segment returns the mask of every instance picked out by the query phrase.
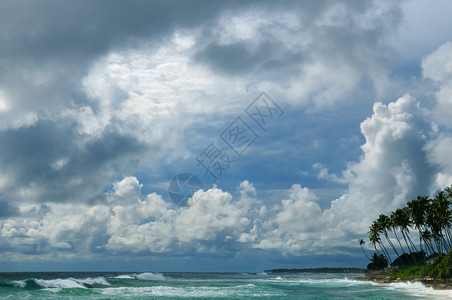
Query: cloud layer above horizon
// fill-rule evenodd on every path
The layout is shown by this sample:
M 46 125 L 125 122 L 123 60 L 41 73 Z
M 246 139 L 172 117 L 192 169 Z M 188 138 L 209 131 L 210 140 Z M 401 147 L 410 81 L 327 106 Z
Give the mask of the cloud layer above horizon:
M 356 240 L 366 234 L 370 222 L 380 213 L 388 213 L 421 193 L 430 195 L 452 183 L 452 110 L 452 37 L 431 21 L 426 32 L 413 32 L 419 10 L 428 9 L 427 20 L 433 20 L 452 8 L 449 3 L 440 1 L 433 8 L 424 1 L 408 1 L 398 4 L 382 1 L 297 2 L 236 1 L 212 3 L 208 1 L 177 2 L 107 2 L 19 2 L 7 1 L 0 4 L 0 261 L 45 261 L 57 257 L 68 259 L 120 256 L 143 257 L 171 256 L 196 258 L 201 255 L 221 260 L 256 251 L 264 258 L 275 253 L 287 260 L 304 255 L 343 255 L 353 265 Z M 264 90 L 286 113 L 264 132 L 259 130 L 259 139 L 214 186 L 193 159 Z M 181 170 L 198 173 L 205 188 L 196 192 L 187 207 L 177 207 L 169 201 L 166 191 L 168 181 Z M 405 48 L 413 34 L 426 41 L 422 49 Z M 437 33 L 437 39 L 429 38 L 433 31 Z

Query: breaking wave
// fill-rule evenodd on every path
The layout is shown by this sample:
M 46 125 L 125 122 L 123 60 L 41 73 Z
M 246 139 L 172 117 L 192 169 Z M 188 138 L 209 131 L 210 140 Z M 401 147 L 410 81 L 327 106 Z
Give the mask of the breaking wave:
M 97 277 L 95 278 L 88 278 L 80 279 L 68 278 L 46 279 L 41 279 L 35 278 L 22 280 L 18 280 L 7 282 L 2 283 L 0 286 L 12 288 L 21 288 L 29 290 L 42 288 L 49 289 L 55 288 L 62 289 L 78 288 L 85 289 L 100 286 L 111 286 L 104 277 Z
M 120 279 L 133 279 L 147 281 L 161 281 L 166 280 L 166 279 L 163 274 L 159 273 L 156 273 L 147 272 L 143 273 L 137 274 L 132 274 L 120 275 L 113 278 Z

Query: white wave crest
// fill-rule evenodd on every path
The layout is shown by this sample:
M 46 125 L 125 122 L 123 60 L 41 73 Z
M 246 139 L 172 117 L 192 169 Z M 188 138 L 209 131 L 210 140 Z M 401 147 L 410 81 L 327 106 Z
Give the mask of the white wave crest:
M 156 281 L 161 281 L 167 279 L 162 275 L 164 274 L 158 273 L 140 273 L 142 274 L 135 275 L 135 278 L 139 280 Z
M 35 283 L 40 286 L 46 288 L 83 288 L 85 289 L 86 287 L 79 283 L 74 279 L 73 278 L 70 278 L 66 279 L 56 279 L 50 280 L 38 279 L 34 279 Z
M 399 282 L 395 283 L 384 284 L 389 288 L 398 290 L 402 290 L 411 294 L 415 296 L 424 296 L 433 297 L 441 299 L 452 299 L 452 290 L 436 290 L 431 287 L 427 287 L 420 282 Z
M 390 287 L 392 287 L 396 289 L 412 290 L 413 289 L 415 290 L 428 289 L 425 285 L 420 282 L 411 282 L 407 281 L 409 282 L 399 282 L 386 284 Z
M 95 285 L 93 284 L 101 285 L 110 286 L 110 285 L 106 280 L 104 277 L 98 277 L 94 278 L 78 279 L 76 281 L 81 284 L 82 284 Z
M 42 287 L 47 288 L 86 288 L 85 284 L 88 285 L 92 285 L 96 284 L 100 285 L 111 286 L 104 277 L 95 277 L 97 278 L 74 279 L 75 278 L 59 279 L 46 280 L 42 279 L 33 279 L 35 283 Z
M 127 274 L 119 275 L 112 278 L 119 279 L 133 279 L 147 281 L 161 281 L 166 280 L 166 279 L 163 274 L 159 273 L 158 273 L 144 272 L 146 273 L 137 274 L 135 273 L 131 274 Z
M 127 275 L 120 275 L 113 278 L 117 279 L 135 279 L 135 276 Z

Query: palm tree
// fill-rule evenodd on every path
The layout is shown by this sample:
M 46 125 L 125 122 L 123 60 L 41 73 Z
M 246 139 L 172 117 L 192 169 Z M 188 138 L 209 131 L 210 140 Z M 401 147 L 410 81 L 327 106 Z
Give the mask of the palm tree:
M 437 193 L 433 199 L 426 196 L 418 196 L 417 198 L 407 202 L 407 206 L 394 210 L 389 216 L 382 214 L 370 225 L 368 234 L 370 242 L 374 247 L 376 252 L 374 256 L 381 256 L 386 258 L 392 264 L 389 253 L 381 238 L 382 234 L 402 264 L 404 259 L 399 254 L 399 250 L 406 254 L 405 250 L 399 237 L 398 232 L 402 235 L 406 247 L 412 260 L 417 260 L 425 255 L 431 256 L 436 253 L 441 254 L 446 254 L 452 251 L 452 185 Z M 410 235 L 410 229 L 418 230 L 419 238 L 419 249 L 413 242 Z M 358 242 L 367 258 L 371 259 L 364 250 L 365 241 L 359 238 Z M 392 232 L 400 247 L 400 250 L 393 244 L 394 239 L 389 236 L 389 232 Z
M 447 229 L 450 228 L 450 212 L 447 201 L 445 201 L 444 195 L 441 191 L 431 202 L 430 208 L 427 215 L 427 222 L 432 232 L 432 235 L 435 242 L 438 253 L 447 253 L 450 248 L 450 242 L 446 241 L 446 237 L 444 236 L 443 229 Z
M 371 260 L 371 259 L 364 250 L 363 248 L 363 244 L 364 246 L 365 244 L 364 238 L 363 240 L 362 238 L 358 240 L 358 244 L 360 245 L 362 251 L 369 260 Z
M 376 252 L 379 253 L 378 249 L 377 248 L 377 243 L 378 245 L 380 241 L 380 237 L 378 233 L 377 227 L 375 222 L 373 222 L 369 229 L 368 235 L 370 243 L 373 245 Z
M 416 252 L 418 252 L 418 250 L 415 245 L 411 239 L 409 235 L 410 231 L 410 227 L 412 229 L 413 224 L 413 220 L 412 220 L 410 215 L 409 208 L 407 207 L 403 207 L 405 208 L 402 208 L 403 213 L 403 217 L 402 228 L 404 228 L 407 240 L 408 240 L 412 248 Z
M 376 220 L 376 224 L 378 232 L 383 234 L 385 237 L 388 243 L 394 251 L 395 252 L 398 257 L 399 255 L 396 248 L 389 237 L 388 232 L 389 226 L 390 224 L 389 219 L 390 218 L 383 214 L 380 214 L 379 218 Z M 389 257 L 389 253 L 384 246 L 384 244 L 380 241 L 381 244 L 386 252 L 388 257 Z
M 452 199 L 452 184 L 450 187 L 446 187 L 444 190 L 445 194 L 445 197 L 448 199 Z
M 368 268 L 371 270 L 381 270 L 387 268 L 388 264 L 388 260 L 387 259 L 384 255 L 375 253 L 374 252 L 371 259 L 371 263 L 368 264 Z
M 412 225 L 412 221 L 410 218 L 409 211 L 407 207 L 403 207 L 405 208 L 397 209 L 394 213 L 393 212 L 394 216 L 395 225 L 399 228 L 401 232 L 408 249 L 410 253 L 417 252 L 417 250 L 414 244 L 410 238 L 409 235 L 409 229 Z
M 422 233 L 423 238 L 426 246 L 427 244 L 430 250 L 431 248 L 431 254 L 435 253 L 433 245 L 431 239 L 432 241 L 432 237 L 433 237 L 431 233 L 428 229 L 425 229 Z
M 398 257 L 400 256 L 396 248 L 389 237 L 388 233 L 388 229 L 391 229 L 391 222 L 389 217 L 383 214 L 380 214 L 378 219 L 377 220 L 378 228 L 379 232 L 383 233 L 388 243 L 391 247 L 397 256 Z M 397 237 L 396 235 L 397 240 L 399 241 Z
M 426 230 L 426 215 L 429 208 L 429 201 L 428 197 L 424 196 L 418 196 L 417 199 L 410 200 L 407 204 L 408 210 L 408 214 L 409 214 L 415 229 L 419 231 L 419 236 L 420 250 L 424 250 L 426 254 L 435 252 L 431 244 L 430 239 L 425 236 L 424 233 Z
M 439 208 L 439 217 L 438 221 L 441 228 L 441 232 L 444 232 L 444 243 L 447 248 L 447 252 L 449 252 L 452 247 L 451 242 L 451 235 L 450 228 L 452 224 L 452 213 L 449 208 L 449 201 L 448 201 L 444 191 L 440 191 L 436 197 L 435 196 L 435 200 L 438 204 Z
M 377 245 L 379 246 L 381 251 L 383 252 L 383 255 L 387 257 L 388 261 L 391 262 L 391 260 L 389 254 L 381 241 L 380 234 L 379 236 L 380 230 L 380 224 L 375 220 L 371 225 L 369 228 L 368 236 L 370 241 L 377 253 L 381 253 L 380 252 L 377 247 Z

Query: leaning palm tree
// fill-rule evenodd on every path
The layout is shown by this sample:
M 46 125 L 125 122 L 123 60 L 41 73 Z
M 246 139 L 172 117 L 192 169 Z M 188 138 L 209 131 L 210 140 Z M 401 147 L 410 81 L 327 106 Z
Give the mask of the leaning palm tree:
M 388 225 L 389 225 L 388 221 L 388 217 L 382 214 L 381 214 L 377 220 L 375 222 L 378 233 L 382 233 L 385 237 L 386 240 L 398 257 L 398 255 L 397 250 L 389 237 L 388 232 Z M 384 243 L 380 240 L 381 247 L 383 248 L 389 261 L 391 261 L 389 253 L 384 245 Z
M 365 243 L 364 238 L 363 240 L 362 238 L 358 240 L 358 243 L 361 248 L 362 251 L 369 260 L 371 260 L 371 259 L 364 250 L 363 245 L 365 245 Z
M 450 248 L 450 243 L 447 242 L 443 230 L 446 226 L 450 226 L 447 219 L 449 218 L 448 214 L 448 205 L 442 196 L 442 194 L 440 194 L 432 200 L 427 216 L 427 222 L 432 232 L 433 239 L 435 243 L 438 253 L 447 253 Z
M 423 238 L 426 246 L 427 247 L 432 250 L 430 255 L 431 255 L 435 253 L 433 243 L 432 245 L 432 240 L 433 236 L 429 230 L 427 229 L 425 229 L 422 233 Z
M 368 235 L 370 243 L 372 244 L 374 248 L 377 253 L 380 253 L 377 247 L 377 244 L 379 244 L 380 238 L 375 222 L 373 222 L 369 229 Z
M 402 228 L 404 228 L 405 233 L 406 237 L 412 248 L 416 252 L 418 252 L 418 250 L 416 246 L 411 239 L 409 233 L 410 233 L 410 229 L 412 229 L 413 225 L 413 221 L 411 218 L 410 213 L 408 207 L 404 207 L 403 209 L 402 207 L 403 214 L 404 218 L 403 216 Z
M 400 208 L 395 210 L 395 218 L 396 224 L 400 230 L 408 249 L 410 253 L 417 252 L 417 249 L 409 236 L 409 229 L 412 225 L 412 221 L 410 217 L 408 207 Z
M 444 243 L 447 249 L 445 250 L 448 252 L 452 249 L 451 241 L 452 239 L 450 229 L 452 225 L 452 213 L 449 208 L 449 202 L 446 196 L 444 191 L 440 191 L 434 200 L 438 205 L 439 212 L 438 221 L 439 225 L 441 228 L 441 232 L 443 233 Z
M 391 228 L 391 221 L 389 217 L 383 214 L 380 214 L 378 219 L 376 220 L 378 227 L 377 227 L 380 233 L 383 233 L 388 243 L 398 257 L 400 256 L 397 250 L 397 249 L 392 242 L 388 234 L 388 230 L 392 229 Z M 399 241 L 397 237 L 396 235 L 397 240 Z
M 426 227 L 426 215 L 429 209 L 429 201 L 428 197 L 424 196 L 418 196 L 417 198 L 412 200 L 407 203 L 408 211 L 411 220 L 414 227 L 419 233 L 419 244 L 420 250 L 423 250 L 426 254 L 434 252 L 433 246 L 432 248 L 430 239 L 426 237 L 423 233 L 427 230 Z
M 379 254 L 380 254 L 380 252 L 377 247 L 377 244 L 383 254 L 387 258 L 390 263 L 392 262 L 386 248 L 385 247 L 381 240 L 380 235 L 380 224 L 375 220 L 371 225 L 369 228 L 368 236 L 371 243 L 374 247 L 375 251 Z

